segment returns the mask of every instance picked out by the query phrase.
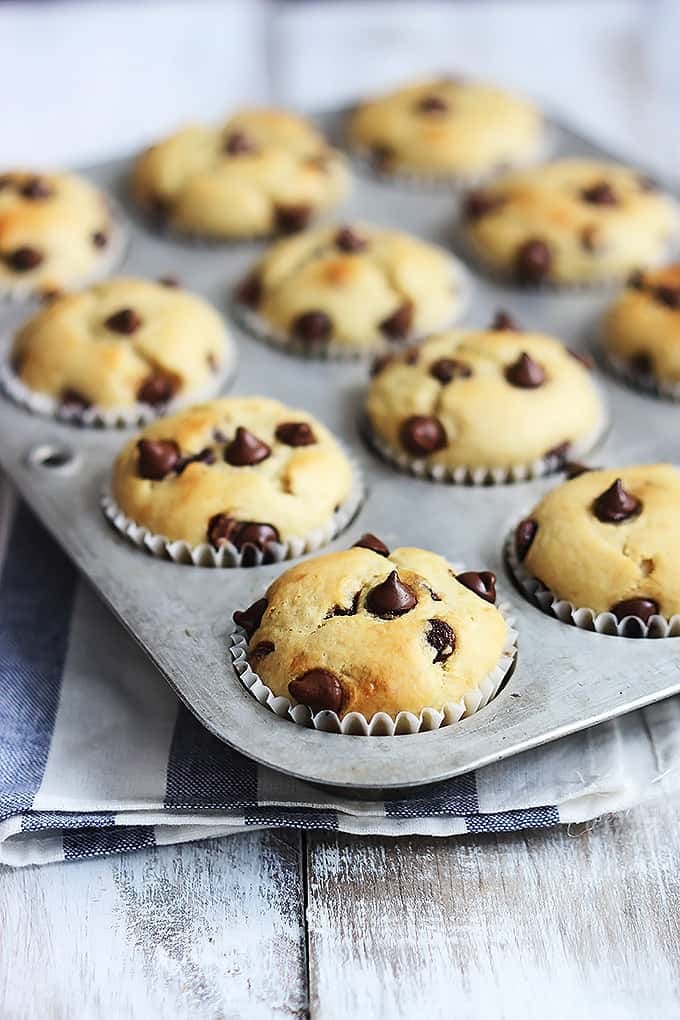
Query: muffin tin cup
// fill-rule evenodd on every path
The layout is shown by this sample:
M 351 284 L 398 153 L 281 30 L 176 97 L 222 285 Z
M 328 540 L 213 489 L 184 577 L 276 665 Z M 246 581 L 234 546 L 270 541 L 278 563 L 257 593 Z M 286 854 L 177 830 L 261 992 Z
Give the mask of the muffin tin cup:
M 633 372 L 624 359 L 618 357 L 612 352 L 602 349 L 601 359 L 604 365 L 613 376 L 630 388 L 646 395 L 675 402 L 680 402 L 680 382 L 672 382 L 659 379 L 651 375 L 643 375 Z
M 207 542 L 194 546 L 183 540 L 171 540 L 164 536 L 152 532 L 126 515 L 114 498 L 110 486 L 106 487 L 99 498 L 104 515 L 117 531 L 139 548 L 160 559 L 168 559 L 175 563 L 202 567 L 233 568 L 257 566 L 294 559 L 318 550 L 329 543 L 349 525 L 361 506 L 365 495 L 363 479 L 356 462 L 347 454 L 352 472 L 352 485 L 348 497 L 327 522 L 303 536 L 290 538 L 284 542 L 270 544 L 265 551 L 248 544 L 241 551 L 229 541 L 217 550 Z
M 68 281 L 62 288 L 65 292 L 76 291 L 95 283 L 109 276 L 123 261 L 128 249 L 129 235 L 123 214 L 118 205 L 108 194 L 106 200 L 111 216 L 109 241 L 106 247 L 96 259 L 89 271 Z M 0 302 L 26 302 L 30 300 L 39 300 L 47 288 L 38 286 L 28 278 L 16 280 L 10 284 L 0 282 Z
M 576 460 L 587 455 L 602 439 L 608 427 L 608 420 L 605 416 L 591 435 L 572 444 L 566 458 L 556 456 L 544 457 L 523 464 L 504 467 L 476 467 L 464 465 L 449 467 L 439 464 L 431 464 L 424 460 L 411 457 L 407 454 L 390 446 L 372 427 L 367 415 L 363 413 L 360 423 L 360 430 L 369 446 L 384 460 L 400 470 L 416 477 L 439 483 L 475 486 L 487 486 L 511 484 L 533 480 L 558 472 L 566 459 Z
M 157 409 L 150 405 L 138 403 L 126 408 L 105 408 L 94 405 L 87 408 L 70 410 L 49 394 L 41 393 L 30 388 L 17 376 L 8 359 L 0 364 L 0 388 L 17 404 L 35 414 L 79 427 L 107 429 L 141 427 L 159 418 L 173 414 L 187 407 L 216 397 L 230 386 L 236 376 L 237 358 L 236 347 L 225 333 L 225 356 L 219 370 L 200 391 L 177 398 Z
M 620 621 L 609 611 L 599 613 L 589 607 L 575 607 L 572 602 L 561 598 L 530 573 L 518 558 L 514 539 L 515 531 L 514 526 L 505 543 L 505 560 L 510 573 L 518 588 L 528 601 L 534 604 L 544 612 L 562 622 L 589 631 L 605 635 L 632 638 L 648 638 L 652 639 L 680 637 L 680 613 L 669 618 L 655 614 L 646 622 L 639 617 L 629 616 Z
M 499 661 L 479 686 L 465 693 L 459 701 L 447 703 L 440 709 L 424 707 L 419 714 L 403 711 L 394 716 L 384 712 L 377 712 L 369 720 L 360 712 L 350 712 L 341 719 L 335 712 L 324 710 L 314 713 L 306 705 L 294 704 L 287 696 L 277 696 L 252 668 L 247 657 L 248 638 L 243 628 L 236 626 L 230 635 L 229 648 L 234 670 L 241 682 L 257 701 L 278 716 L 303 726 L 324 732 L 356 736 L 395 736 L 432 731 L 455 723 L 474 714 L 493 700 L 513 670 L 518 652 L 517 645 L 518 634 L 514 627 L 511 607 L 502 601 L 497 607 L 508 625 L 506 639 Z M 458 567 L 456 573 L 464 568 Z
M 345 344 L 321 342 L 314 344 L 307 344 L 292 337 L 276 332 L 266 320 L 251 308 L 238 301 L 234 295 L 232 299 L 232 311 L 236 320 L 250 335 L 272 347 L 298 357 L 314 360 L 355 361 L 370 359 L 389 352 L 396 352 L 424 340 L 427 335 L 451 328 L 464 317 L 469 306 L 472 287 L 471 278 L 462 263 L 446 252 L 451 265 L 452 282 L 457 288 L 458 302 L 454 311 L 435 328 L 422 335 L 413 335 L 399 342 L 384 340 L 366 347 L 354 348 Z

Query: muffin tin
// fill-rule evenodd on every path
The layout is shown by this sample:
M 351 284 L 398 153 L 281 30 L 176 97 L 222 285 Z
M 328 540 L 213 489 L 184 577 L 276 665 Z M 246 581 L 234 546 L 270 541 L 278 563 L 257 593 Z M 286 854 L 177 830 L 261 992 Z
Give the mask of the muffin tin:
M 235 676 L 228 651 L 232 612 L 258 599 L 284 565 L 231 569 L 193 567 L 156 559 L 139 550 L 112 529 L 98 505 L 114 457 L 130 433 L 120 429 L 84 429 L 32 414 L 5 398 L 0 401 L 0 462 L 39 516 L 199 720 L 218 737 L 260 763 L 307 780 L 356 792 L 410 787 L 452 777 L 680 691 L 680 645 L 676 639 L 634 640 L 578 630 L 545 614 L 514 589 L 503 560 L 504 540 L 512 525 L 562 476 L 488 487 L 442 484 L 403 474 L 381 461 L 360 438 L 361 407 L 368 369 L 364 363 L 302 360 L 271 348 L 246 334 L 231 320 L 240 361 L 231 393 L 268 395 L 310 411 L 335 432 L 362 466 L 368 492 L 355 520 L 324 551 L 348 547 L 364 530 L 378 534 L 389 546 L 420 545 L 474 568 L 495 571 L 501 600 L 511 604 L 520 638 L 517 668 L 497 697 L 476 715 L 433 732 L 382 738 L 331 734 L 295 726 L 259 705 Z M 123 272 L 158 278 L 173 273 L 229 316 L 230 291 L 262 250 L 259 244 L 219 246 L 185 242 L 151 233 L 129 207 L 124 188 L 131 163 L 122 161 L 88 170 L 86 175 L 126 203 L 132 238 Z M 527 292 L 475 275 L 465 324 L 485 325 L 499 307 L 506 308 L 522 325 L 555 334 L 577 350 L 588 350 L 600 316 L 614 289 Z M 613 423 L 602 445 L 587 458 L 593 466 L 677 459 L 677 407 L 633 391 L 600 372 Z M 337 214 L 340 222 L 362 219 L 410 231 L 451 248 L 457 205 L 451 193 L 399 187 L 356 172 L 354 196 Z M 562 125 L 552 124 L 559 154 L 608 155 Z M 1 307 L 4 346 L 31 306 L 6 304 Z M 331 135 L 338 121 L 336 115 L 318 119 Z

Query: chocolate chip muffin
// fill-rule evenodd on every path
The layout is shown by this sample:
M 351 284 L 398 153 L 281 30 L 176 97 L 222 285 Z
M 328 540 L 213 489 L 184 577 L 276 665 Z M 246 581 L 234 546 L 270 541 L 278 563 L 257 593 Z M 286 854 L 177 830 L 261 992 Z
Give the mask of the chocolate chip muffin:
M 307 226 L 317 214 L 339 203 L 347 194 L 349 181 L 344 157 L 330 146 L 308 121 L 285 111 L 273 109 L 241 110 L 217 128 L 192 124 L 151 147 L 137 160 L 132 181 L 134 195 L 144 210 L 152 215 L 158 224 L 186 234 L 217 238 L 243 238 L 298 231 Z
M 465 292 L 461 268 L 449 254 L 407 234 L 362 224 L 320 228 L 274 243 L 236 290 L 236 301 L 250 311 L 245 324 L 279 344 L 306 354 L 360 355 L 413 339 L 450 323 L 463 311 Z
M 349 133 L 351 142 L 380 172 L 438 179 L 479 177 L 509 166 L 530 162 L 539 156 L 544 144 L 544 129 L 541 115 L 531 103 L 492 86 L 464 79 L 440 77 L 409 84 L 386 95 L 360 104 L 350 118 Z
M 651 181 L 627 167 L 591 159 L 562 159 L 531 170 L 507 174 L 488 186 L 468 193 L 462 206 L 463 228 L 467 240 L 480 260 L 490 268 L 523 284 L 589 284 L 625 278 L 633 269 L 661 261 L 677 228 L 677 210 L 669 197 L 657 191 Z
M 381 358 L 375 363 L 366 401 L 369 435 L 382 453 L 402 467 L 415 469 L 432 477 L 454 481 L 505 481 L 543 474 L 558 467 L 566 458 L 585 452 L 593 443 L 604 426 L 604 409 L 586 363 L 555 340 L 542 334 L 524 332 L 503 312 L 487 330 L 471 331 L 460 330 L 443 333 L 404 353 Z
M 603 324 L 603 341 L 607 358 L 613 368 L 644 388 L 655 388 L 666 395 L 680 398 L 680 262 L 657 270 L 639 271 L 632 275 L 627 287 L 606 312 Z
M 126 411 L 140 406 L 160 413 L 170 402 L 194 400 L 217 388 L 228 362 L 234 361 L 234 352 L 221 317 L 206 301 L 181 289 L 137 278 L 119 278 L 97 284 L 82 292 L 57 298 L 25 323 L 16 335 L 11 356 L 15 374 L 30 394 L 46 396 L 61 414 L 77 416 L 86 411 Z
M 620 622 L 631 615 L 646 624 L 655 613 L 669 618 L 680 612 L 680 546 L 677 540 L 680 517 L 680 472 L 666 463 L 587 471 L 550 491 L 517 527 L 514 538 L 514 553 L 523 570 L 536 579 L 558 599 L 568 600 L 575 607 L 584 607 L 599 613 L 610 612 Z
M 362 713 L 367 721 L 380 711 L 394 717 L 403 712 L 418 714 L 429 708 L 444 713 L 448 721 L 461 716 L 460 703 L 478 693 L 506 656 L 505 673 L 512 659 L 507 657 L 508 624 L 495 606 L 495 577 L 490 572 L 467 572 L 456 577 L 445 558 L 417 548 L 400 548 L 391 552 L 370 534 L 352 549 L 328 554 L 290 568 L 270 586 L 265 595 L 246 610 L 234 614 L 234 621 L 246 631 L 248 663 L 273 693 L 308 707 L 313 712 L 332 711 L 342 719 L 350 712 Z
M 69 173 L 40 173 L 22 169 L 0 172 L 0 292 L 22 297 L 80 286 L 108 272 L 122 252 L 122 233 L 103 194 L 85 179 Z
M 215 552 L 227 547 L 233 552 L 257 551 L 267 559 L 271 551 L 323 529 L 326 541 L 335 533 L 330 527 L 336 509 L 347 501 L 353 485 L 351 464 L 330 432 L 310 415 L 262 397 L 236 397 L 211 401 L 150 425 L 128 442 L 115 463 L 112 492 L 115 500 L 126 517 L 157 535 L 195 547 L 209 544 Z

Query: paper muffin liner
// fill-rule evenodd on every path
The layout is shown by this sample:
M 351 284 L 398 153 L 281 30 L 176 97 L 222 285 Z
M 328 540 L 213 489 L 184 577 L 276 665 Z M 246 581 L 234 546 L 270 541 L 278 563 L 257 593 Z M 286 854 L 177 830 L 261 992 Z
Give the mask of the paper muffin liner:
M 90 270 L 80 276 L 70 279 L 62 284 L 64 292 L 76 291 L 95 283 L 111 274 L 122 262 L 128 250 L 130 238 L 122 211 L 118 203 L 107 193 L 103 194 L 110 213 L 110 233 L 107 245 L 95 259 Z M 16 302 L 40 299 L 46 288 L 28 279 L 18 279 L 10 283 L 0 281 L 0 301 Z
M 144 426 L 160 417 L 165 417 L 194 404 L 214 398 L 232 383 L 236 373 L 237 361 L 236 345 L 225 332 L 225 355 L 218 370 L 200 390 L 180 396 L 157 408 L 147 404 L 137 403 L 126 408 L 107 408 L 94 405 L 81 409 L 65 407 L 53 396 L 31 389 L 16 375 L 8 356 L 0 365 L 0 388 L 18 405 L 35 414 L 79 427 L 94 428 L 127 428 Z
M 195 546 L 183 540 L 170 540 L 166 536 L 154 533 L 125 514 L 113 496 L 110 482 L 101 493 L 100 503 L 105 516 L 117 531 L 139 548 L 160 559 L 168 559 L 175 563 L 204 567 L 233 568 L 257 566 L 290 560 L 315 551 L 326 545 L 346 529 L 360 508 L 365 495 L 363 479 L 356 461 L 344 451 L 350 464 L 352 481 L 349 495 L 325 523 L 304 535 L 268 545 L 265 551 L 247 543 L 240 551 L 229 541 L 218 550 L 206 542 Z
M 369 445 L 381 458 L 400 470 L 419 478 L 441 483 L 475 486 L 487 486 L 511 484 L 533 480 L 558 472 L 566 460 L 577 460 L 592 451 L 605 434 L 608 424 L 605 414 L 595 429 L 589 436 L 571 443 L 566 457 L 555 455 L 542 457 L 523 464 L 504 467 L 477 467 L 466 465 L 451 467 L 440 464 L 432 464 L 422 459 L 413 458 L 406 453 L 391 446 L 373 429 L 367 414 L 363 412 L 360 421 L 360 430 Z
M 424 334 L 412 335 L 402 341 L 382 340 L 369 346 L 357 348 L 335 342 L 323 342 L 308 344 L 275 330 L 270 323 L 254 310 L 232 296 L 232 311 L 236 320 L 250 335 L 274 348 L 296 356 L 313 360 L 355 361 L 367 359 L 389 352 L 396 352 L 424 340 L 427 335 L 450 328 L 464 316 L 469 305 L 472 286 L 471 277 L 461 262 L 446 251 L 451 267 L 452 282 L 457 288 L 457 303 L 453 311 L 440 325 Z
M 643 394 L 676 402 L 680 402 L 680 382 L 672 382 L 658 378 L 651 374 L 643 375 L 633 371 L 625 359 L 621 358 L 603 346 L 601 350 L 601 360 L 612 375 L 629 387 Z
M 517 556 L 515 541 L 515 524 L 505 542 L 505 560 L 511 575 L 522 594 L 544 612 L 564 623 L 572 625 L 580 629 L 610 636 L 641 638 L 668 638 L 680 636 L 680 613 L 668 618 L 655 613 L 647 622 L 638 617 L 630 616 L 618 621 L 615 615 L 608 611 L 598 613 L 592 608 L 575 606 L 572 602 L 561 598 L 530 573 Z
M 313 713 L 309 707 L 299 704 L 295 705 L 287 696 L 277 696 L 250 666 L 247 656 L 248 638 L 243 628 L 235 626 L 229 637 L 229 650 L 235 672 L 242 683 L 258 702 L 282 718 L 286 718 L 299 725 L 325 732 L 358 736 L 394 736 L 432 731 L 455 723 L 474 714 L 493 700 L 514 668 L 518 651 L 517 642 L 518 637 L 510 604 L 502 602 L 496 607 L 501 613 L 507 625 L 506 639 L 498 663 L 478 686 L 465 693 L 458 701 L 445 704 L 440 710 L 430 707 L 423 708 L 419 714 L 403 711 L 394 716 L 384 712 L 377 712 L 369 720 L 363 713 L 351 712 L 340 719 L 336 712 L 325 710 Z M 464 568 L 455 567 L 457 574 Z

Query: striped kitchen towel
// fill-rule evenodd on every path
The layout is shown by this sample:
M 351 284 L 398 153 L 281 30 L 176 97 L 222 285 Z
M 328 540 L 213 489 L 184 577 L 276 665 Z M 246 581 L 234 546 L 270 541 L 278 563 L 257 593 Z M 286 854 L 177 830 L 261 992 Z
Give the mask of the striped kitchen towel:
M 386 835 L 423 834 L 440 836 L 525 829 L 586 820 L 679 787 L 680 701 L 673 699 L 462 777 L 376 802 L 357 801 L 318 789 L 262 767 L 232 751 L 206 731 L 179 702 L 145 657 L 25 506 L 0 481 L 0 862 L 15 866 L 86 857 L 239 832 L 254 827 L 285 827 Z

